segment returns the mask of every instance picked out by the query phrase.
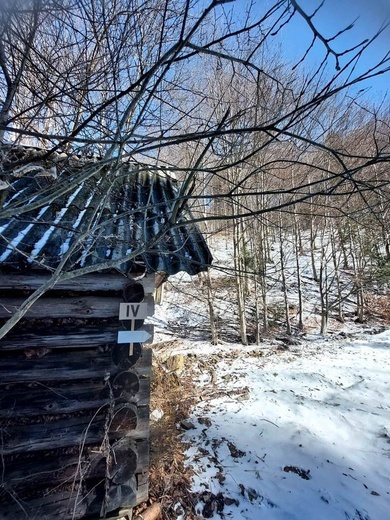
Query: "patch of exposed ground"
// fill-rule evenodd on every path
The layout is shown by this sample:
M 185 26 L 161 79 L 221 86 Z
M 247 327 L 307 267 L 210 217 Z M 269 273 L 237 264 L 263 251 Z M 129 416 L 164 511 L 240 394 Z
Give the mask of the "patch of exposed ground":
M 150 482 L 149 500 L 136 509 L 135 513 L 139 514 L 154 502 L 159 502 L 162 507 L 161 520 L 173 520 L 184 514 L 187 520 L 195 520 L 199 519 L 194 509 L 198 499 L 196 494 L 190 492 L 190 480 L 193 473 L 191 468 L 187 467 L 184 453 L 186 446 L 182 441 L 181 437 L 186 428 L 192 428 L 191 423 L 187 419 L 193 405 L 200 401 L 194 381 L 192 364 L 187 356 L 180 355 L 170 356 L 169 351 L 176 342 L 166 341 L 154 345 L 154 353 L 150 405 L 151 415 Z

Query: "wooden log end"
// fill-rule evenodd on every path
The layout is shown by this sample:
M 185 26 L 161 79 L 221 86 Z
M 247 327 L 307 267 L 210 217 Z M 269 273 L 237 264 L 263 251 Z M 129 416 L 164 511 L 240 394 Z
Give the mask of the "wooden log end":
M 153 504 L 140 514 L 139 514 L 132 520 L 157 520 L 161 514 L 162 510 L 161 506 L 158 502 L 153 503 Z

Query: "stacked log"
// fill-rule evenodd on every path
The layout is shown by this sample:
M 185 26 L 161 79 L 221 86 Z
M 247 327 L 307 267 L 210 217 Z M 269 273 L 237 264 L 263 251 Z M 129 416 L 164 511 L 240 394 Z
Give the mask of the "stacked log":
M 131 508 L 147 499 L 149 460 L 149 406 L 151 350 L 139 344 L 134 345 L 131 354 L 117 343 L 119 306 L 123 299 L 123 290 L 130 280 L 121 275 L 97 273 L 58 285 L 37 302 L 19 324 L 0 341 L 0 427 L 2 487 L 0 494 L 0 519 L 35 518 L 42 520 L 96 518 L 110 516 L 117 510 Z M 5 321 L 28 295 L 46 280 L 43 274 L 26 275 L 0 275 L 0 323 Z

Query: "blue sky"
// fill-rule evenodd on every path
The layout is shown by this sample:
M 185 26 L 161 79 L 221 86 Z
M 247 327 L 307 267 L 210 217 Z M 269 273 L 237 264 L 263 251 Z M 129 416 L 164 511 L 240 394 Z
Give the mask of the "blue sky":
M 353 46 L 367 38 L 371 38 L 383 24 L 390 21 L 390 0 L 325 0 L 325 3 L 312 21 L 325 37 L 329 38 L 355 21 L 354 27 L 338 38 L 331 44 L 335 50 L 340 51 Z M 311 41 L 312 35 L 307 25 L 299 16 L 295 16 L 292 22 L 283 28 L 280 35 L 280 39 L 282 55 L 289 61 L 295 61 L 300 58 Z M 381 59 L 390 49 L 390 27 L 387 27 L 361 59 L 358 70 L 366 70 Z M 369 89 L 368 95 L 374 99 L 380 98 L 390 86 L 390 72 L 375 79 L 364 83 L 364 87 Z M 324 54 L 324 45 L 318 41 L 309 55 L 306 63 L 315 65 L 320 62 Z M 320 3 L 316 0 L 298 0 L 298 4 L 307 12 L 311 14 Z M 334 67 L 335 63 L 331 57 L 330 62 L 330 67 Z
M 354 27 L 340 36 L 330 44 L 338 52 L 353 47 L 364 40 L 372 38 L 383 25 L 390 22 L 390 0 L 324 0 L 324 4 L 312 20 L 314 24 L 324 37 L 330 38 L 354 22 Z M 284 26 L 272 41 L 280 51 L 283 60 L 293 65 L 301 59 L 312 40 L 313 35 L 307 24 L 300 15 L 296 14 L 290 22 Z M 369 69 L 383 58 L 386 53 L 390 52 L 390 27 L 387 27 L 360 59 L 355 72 L 362 72 Z M 276 0 L 235 0 L 225 5 L 227 9 L 232 8 L 238 19 L 243 17 L 246 10 L 252 4 L 252 16 L 259 16 L 276 3 Z M 356 87 L 357 91 L 363 88 L 367 90 L 365 96 L 375 101 L 382 99 L 388 89 L 390 95 L 390 71 L 375 79 L 367 81 Z M 317 40 L 305 61 L 305 68 L 313 68 L 321 63 L 326 51 L 321 41 Z M 308 14 L 312 14 L 320 4 L 322 0 L 297 0 L 300 7 Z M 328 69 L 329 73 L 335 73 L 335 60 L 330 56 Z M 345 62 L 345 58 L 340 60 L 341 65 Z M 388 65 L 390 67 L 390 59 Z

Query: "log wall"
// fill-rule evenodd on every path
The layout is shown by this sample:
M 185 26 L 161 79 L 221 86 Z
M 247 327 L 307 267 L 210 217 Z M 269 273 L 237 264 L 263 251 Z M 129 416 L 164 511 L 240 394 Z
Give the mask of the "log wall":
M 37 518 L 41 520 L 102 518 L 122 509 L 129 509 L 147 499 L 149 462 L 149 410 L 151 350 L 135 343 L 131 357 L 116 341 L 121 325 L 118 318 L 119 305 L 123 298 L 123 289 L 130 282 L 123 275 L 98 274 L 56 286 L 38 301 L 27 315 L 0 343 L 0 429 L 1 457 L 0 520 L 10 519 Z M 0 323 L 4 322 L 25 297 L 45 281 L 44 275 L 8 275 L 0 275 Z M 153 283 L 145 292 L 151 292 Z

